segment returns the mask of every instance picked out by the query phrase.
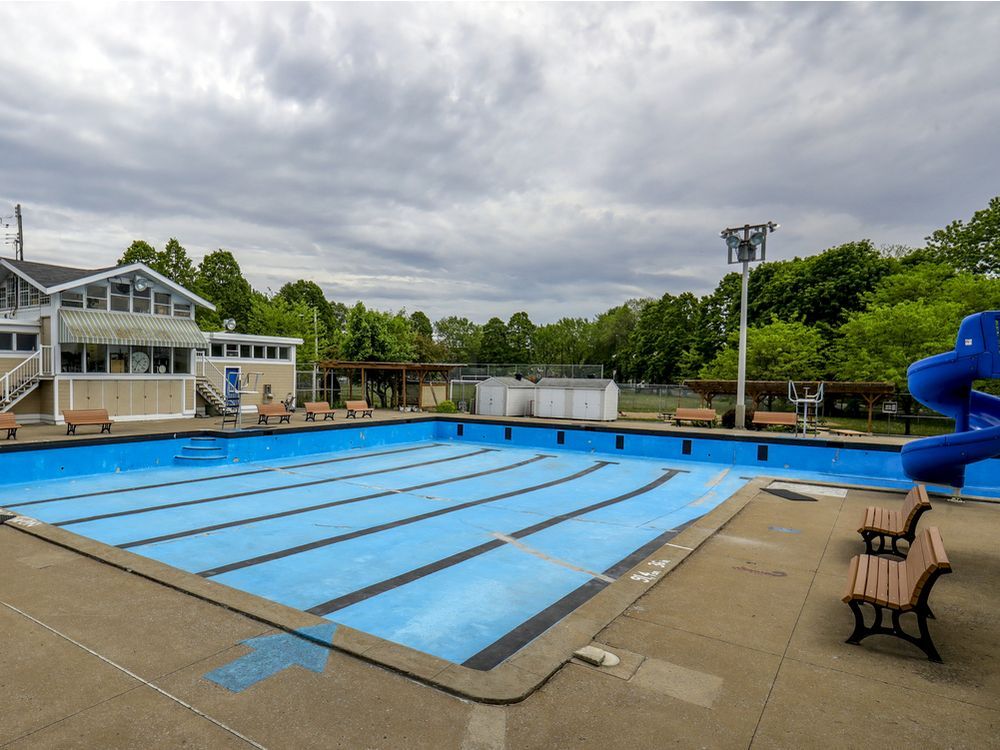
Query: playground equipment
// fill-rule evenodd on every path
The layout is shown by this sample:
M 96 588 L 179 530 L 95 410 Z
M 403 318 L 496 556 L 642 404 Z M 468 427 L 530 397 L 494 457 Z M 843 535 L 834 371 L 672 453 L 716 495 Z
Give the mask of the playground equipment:
M 794 381 L 788 380 L 788 401 L 795 406 L 797 420 L 801 412 L 802 436 L 807 435 L 810 406 L 813 406 L 813 419 L 814 433 L 818 433 L 819 408 L 824 399 L 824 383 L 820 382 L 815 393 L 810 394 L 808 385 L 804 389 L 804 395 L 799 396 Z
M 1000 379 L 1000 311 L 987 311 L 965 317 L 959 328 L 955 349 L 917 361 L 908 368 L 909 392 L 923 404 L 955 420 L 955 432 L 914 441 L 903 446 L 901 456 L 904 472 L 915 481 L 961 488 L 965 482 L 966 465 L 1000 455 L 1000 397 L 971 389 L 975 379 Z

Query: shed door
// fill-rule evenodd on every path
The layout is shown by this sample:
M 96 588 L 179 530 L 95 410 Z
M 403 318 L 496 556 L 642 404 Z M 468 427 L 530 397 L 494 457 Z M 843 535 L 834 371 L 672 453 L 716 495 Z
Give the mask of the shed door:
M 480 395 L 479 412 L 484 415 L 499 416 L 503 416 L 504 398 L 503 400 L 504 388 L 495 386 L 480 386 Z
M 577 389 L 573 391 L 572 402 L 573 406 L 572 413 L 573 418 L 595 420 L 600 420 L 602 416 L 601 407 L 601 392 L 594 390 Z
M 560 403 L 557 407 L 557 399 L 562 399 L 564 395 L 563 391 L 555 389 L 538 389 L 536 397 L 535 410 L 536 416 L 543 417 L 562 417 L 563 406 Z

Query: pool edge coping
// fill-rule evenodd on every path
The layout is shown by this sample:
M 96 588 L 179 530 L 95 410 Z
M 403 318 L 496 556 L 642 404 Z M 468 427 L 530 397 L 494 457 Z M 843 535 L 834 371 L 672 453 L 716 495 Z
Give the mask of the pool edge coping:
M 774 478 L 762 476 L 751 480 L 713 509 L 693 521 L 663 545 L 642 558 L 611 583 L 491 670 L 481 672 L 379 637 L 338 624 L 331 643 L 303 635 L 300 630 L 333 621 L 201 577 L 197 575 L 11 511 L 0 517 L 0 523 L 42 540 L 244 616 L 268 626 L 303 637 L 458 696 L 483 703 L 508 704 L 524 700 L 573 659 L 574 651 L 593 642 L 602 630 L 675 569 L 702 544 L 734 518 Z M 633 572 L 649 566 L 651 560 L 667 561 L 656 575 L 631 578 Z

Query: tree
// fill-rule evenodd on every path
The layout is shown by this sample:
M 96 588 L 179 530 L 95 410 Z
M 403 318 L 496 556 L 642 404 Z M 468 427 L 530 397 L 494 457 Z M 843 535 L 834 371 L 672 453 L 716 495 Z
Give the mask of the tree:
M 508 337 L 507 327 L 503 320 L 497 317 L 493 317 L 483 326 L 479 350 L 479 361 L 485 363 L 508 364 L 511 360 L 511 352 Z
M 865 296 L 866 307 L 893 305 L 901 302 L 935 297 L 939 295 L 943 285 L 955 276 L 955 271 L 950 265 L 941 263 L 925 263 L 913 266 L 883 278 L 877 287 Z
M 348 313 L 343 349 L 344 358 L 356 361 L 411 361 L 414 356 L 413 340 L 414 336 L 409 320 L 402 315 L 368 309 L 359 301 Z M 376 398 L 384 406 L 394 406 L 398 400 L 399 375 L 395 372 L 375 370 L 369 373 L 367 383 L 369 403 L 376 403 Z
M 117 262 L 121 265 L 139 262 L 144 264 L 182 286 L 191 289 L 194 285 L 196 275 L 194 265 L 188 256 L 185 248 L 174 238 L 170 238 L 163 251 L 157 251 L 154 247 L 144 240 L 135 240 L 124 252 Z
M 614 307 L 596 317 L 591 326 L 591 343 L 588 362 L 603 365 L 607 373 L 618 379 L 630 379 L 633 375 L 630 341 L 630 336 L 635 327 L 643 302 L 633 299 L 619 306 Z
M 974 213 L 967 225 L 958 219 L 943 229 L 936 230 L 927 239 L 927 249 L 932 256 L 951 265 L 956 269 L 978 274 L 1000 275 L 1000 195 L 991 199 L 987 207 Z
M 424 312 L 418 310 L 412 313 L 409 317 L 410 323 L 415 335 L 424 337 L 430 340 L 433 336 L 433 328 L 430 320 Z
M 279 295 L 269 298 L 264 294 L 253 292 L 245 332 L 250 334 L 297 337 L 303 339 L 303 344 L 297 348 L 297 359 L 299 363 L 311 363 L 319 357 L 328 356 L 330 347 L 325 326 L 322 320 L 314 321 L 312 307 L 300 301 L 291 302 Z
M 521 311 L 513 314 L 507 324 L 507 338 L 510 351 L 509 355 L 512 363 L 519 364 L 527 364 L 533 361 L 534 348 L 533 339 L 536 327 L 526 312 Z
M 822 378 L 825 373 L 824 358 L 825 339 L 816 329 L 797 321 L 784 321 L 774 320 L 769 325 L 750 327 L 747 332 L 747 378 L 766 380 L 814 380 Z M 732 334 L 729 347 L 722 351 L 700 371 L 700 377 L 708 379 L 736 380 L 738 373 L 738 331 Z
M 338 315 L 333 305 L 326 298 L 320 286 L 311 280 L 300 279 L 293 282 L 287 282 L 277 291 L 277 296 L 291 303 L 302 303 L 315 310 L 318 318 L 330 332 L 339 332 L 342 328 L 344 315 Z
M 586 363 L 591 351 L 592 324 L 583 318 L 573 318 L 565 317 L 553 323 L 541 326 L 536 329 L 534 336 L 537 361 L 542 364 L 560 364 L 577 365 Z
M 438 342 L 444 346 L 447 352 L 446 359 L 455 362 L 469 363 L 479 361 L 479 352 L 481 337 L 481 327 L 464 317 L 450 316 L 439 319 L 433 326 Z
M 143 263 L 148 266 L 155 269 L 158 262 L 158 254 L 154 247 L 144 240 L 134 240 L 119 259 L 117 265 L 125 265 L 133 263 Z
M 246 328 L 252 302 L 252 288 L 243 275 L 239 265 L 231 252 L 220 249 L 205 256 L 199 266 L 196 289 L 205 298 L 217 306 L 217 311 L 213 314 L 199 308 L 199 323 L 206 327 L 221 328 L 222 321 L 229 317 L 236 320 L 238 330 Z
M 699 303 L 693 294 L 687 292 L 677 296 L 666 293 L 659 300 L 651 301 L 642 308 L 632 335 L 631 342 L 636 377 L 648 382 L 661 383 L 674 383 L 679 373 L 678 365 L 685 352 L 692 346 L 699 316 Z

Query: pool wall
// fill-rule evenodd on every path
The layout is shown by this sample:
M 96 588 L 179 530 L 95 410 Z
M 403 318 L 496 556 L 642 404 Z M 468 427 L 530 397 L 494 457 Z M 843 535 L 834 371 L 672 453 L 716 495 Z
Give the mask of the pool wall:
M 898 445 L 837 441 L 769 433 L 727 434 L 715 436 L 706 431 L 689 432 L 633 429 L 621 430 L 612 426 L 547 424 L 454 418 L 422 417 L 389 422 L 354 422 L 279 430 L 246 430 L 238 434 L 210 430 L 162 435 L 101 438 L 40 444 L 7 445 L 0 447 L 0 484 L 175 466 L 175 457 L 195 437 L 215 437 L 229 463 L 244 462 L 399 443 L 434 440 L 502 444 L 545 450 L 562 450 L 677 461 L 695 461 L 758 468 L 762 475 L 776 469 L 823 473 L 842 478 L 856 478 L 856 485 L 867 479 L 905 481 Z M 968 466 L 966 494 L 1000 498 L 1000 459 L 996 458 Z

